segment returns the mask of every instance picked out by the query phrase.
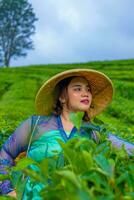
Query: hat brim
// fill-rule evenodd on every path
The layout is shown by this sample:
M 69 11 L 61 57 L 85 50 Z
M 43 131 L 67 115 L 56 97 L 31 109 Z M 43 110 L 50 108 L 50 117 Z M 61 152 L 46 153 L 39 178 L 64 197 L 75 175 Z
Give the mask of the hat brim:
M 88 111 L 90 118 L 94 117 L 103 111 L 108 105 L 111 102 L 113 94 L 113 86 L 111 80 L 104 74 L 95 70 L 87 69 L 71 69 L 73 70 L 69 70 L 59 73 L 51 78 L 43 84 L 41 88 L 39 90 L 36 96 L 35 103 L 36 109 L 38 114 L 41 115 L 48 115 L 52 114 L 53 108 L 53 106 L 55 102 L 57 97 L 55 89 L 57 84 L 62 80 L 69 77 L 74 76 L 79 76 L 83 77 L 88 81 L 91 88 L 92 94 L 92 102 L 91 106 Z

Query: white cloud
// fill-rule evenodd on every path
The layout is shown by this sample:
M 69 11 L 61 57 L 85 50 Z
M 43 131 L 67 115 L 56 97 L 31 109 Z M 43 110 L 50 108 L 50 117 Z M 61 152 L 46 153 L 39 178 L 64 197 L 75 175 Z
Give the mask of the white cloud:
M 46 63 L 84 62 L 92 60 L 121 59 L 130 58 L 134 58 L 134 29 L 133 24 L 134 14 L 133 9 L 134 5 L 134 1 L 128 0 L 108 0 L 110 1 L 104 0 L 72 0 L 56 0 L 58 1 L 52 0 L 47 1 L 39 0 L 29 0 L 32 4 L 34 8 L 36 15 L 39 19 L 36 25 L 36 33 L 33 38 L 35 46 L 35 50 L 28 53 L 28 56 L 25 58 L 19 58 L 17 62 L 11 62 L 15 65 L 22 65 Z

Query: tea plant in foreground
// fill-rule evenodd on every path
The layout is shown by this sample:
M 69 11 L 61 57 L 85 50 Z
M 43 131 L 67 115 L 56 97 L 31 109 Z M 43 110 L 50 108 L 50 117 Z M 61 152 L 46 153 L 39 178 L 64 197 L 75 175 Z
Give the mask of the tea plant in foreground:
M 64 200 L 90 200 L 95 199 L 99 200 L 106 199 L 134 199 L 134 159 L 133 155 L 129 156 L 126 152 L 123 147 L 120 150 L 113 147 L 110 142 L 106 138 L 107 131 L 102 129 L 100 135 L 101 141 L 98 145 L 92 140 L 86 139 L 84 138 L 80 139 L 76 138 L 71 140 L 66 144 L 60 141 L 59 142 L 63 149 L 63 151 L 57 155 L 55 151 L 55 156 L 51 158 L 46 158 L 39 163 L 37 163 L 29 158 L 22 158 L 10 172 L 9 176 L 16 188 L 17 194 L 18 195 L 17 199 L 21 199 L 20 197 L 23 193 L 25 182 L 26 178 L 22 180 L 22 172 L 26 177 L 28 176 L 34 181 L 40 183 L 44 186 L 40 194 L 43 199 L 53 200 L 54 199 L 61 200 L 64 195 Z M 28 166 L 35 165 L 37 166 L 37 171 L 34 171 Z M 17 178 L 14 179 L 14 175 L 15 173 Z
M 66 144 L 60 141 L 59 142 L 63 150 L 61 153 L 55 152 L 55 156 L 50 158 L 46 158 L 39 163 L 36 162 L 29 158 L 24 158 L 18 161 L 16 166 L 9 170 L 9 175 L 1 175 L 0 179 L 10 179 L 16 189 L 17 195 L 18 200 L 22 198 L 23 193 L 28 176 L 34 182 L 39 183 L 43 186 L 40 194 L 43 199 L 53 200 L 54 199 L 61 200 L 64 195 L 64 200 L 80 200 L 109 199 L 107 200 L 116 199 L 134 199 L 134 158 L 133 153 L 131 156 L 127 154 L 123 146 L 121 149 L 114 148 L 111 144 L 107 139 L 108 132 L 105 127 L 103 123 L 100 127 L 90 123 L 82 126 L 90 137 L 91 130 L 95 130 L 100 142 L 96 143 L 93 139 L 77 138 L 72 139 Z M 83 113 L 71 113 L 70 117 L 73 122 L 79 131 L 81 125 Z M 36 166 L 36 171 L 32 171 L 32 165 Z M 4 199 L 8 198 L 5 195 Z M 32 199 L 32 195 L 30 198 Z

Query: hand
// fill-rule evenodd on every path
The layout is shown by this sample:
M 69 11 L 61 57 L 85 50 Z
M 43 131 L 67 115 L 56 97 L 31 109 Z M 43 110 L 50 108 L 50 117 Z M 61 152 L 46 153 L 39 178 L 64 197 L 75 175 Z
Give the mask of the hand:
M 16 193 L 14 190 L 10 192 L 7 194 L 9 196 L 16 197 Z

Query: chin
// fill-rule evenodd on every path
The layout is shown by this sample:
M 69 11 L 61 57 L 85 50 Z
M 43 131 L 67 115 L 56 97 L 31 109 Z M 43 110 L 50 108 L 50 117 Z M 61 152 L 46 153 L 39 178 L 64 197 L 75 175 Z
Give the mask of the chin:
M 84 106 L 86 107 L 82 107 L 81 110 L 82 111 L 88 111 L 89 110 L 89 106 Z
M 77 111 L 81 112 L 86 112 L 90 109 L 88 108 L 82 108 Z
M 73 111 L 76 112 L 87 112 L 89 110 L 89 106 L 80 106 L 82 107 L 77 107 L 73 109 L 72 108 L 72 113 Z

